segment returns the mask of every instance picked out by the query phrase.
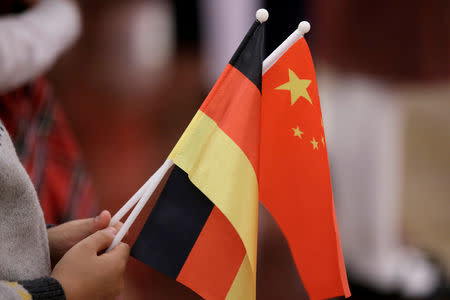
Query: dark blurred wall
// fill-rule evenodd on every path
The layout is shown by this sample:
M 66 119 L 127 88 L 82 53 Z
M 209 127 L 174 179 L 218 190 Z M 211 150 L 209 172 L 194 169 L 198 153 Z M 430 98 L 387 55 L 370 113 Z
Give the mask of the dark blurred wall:
M 340 0 L 320 0 L 311 2 L 313 5 L 312 16 L 315 39 L 315 54 L 321 61 L 336 67 L 342 71 L 370 74 L 384 79 L 398 81 L 443 80 L 450 77 L 450 1 L 444 0 L 423 1 L 417 0 L 401 0 L 397 1 L 383 0 L 378 1 Z
M 265 48 L 266 56 L 267 56 L 274 50 L 297 28 L 299 23 L 304 20 L 310 21 L 310 2 L 305 0 L 264 0 L 262 7 L 266 8 L 269 12 L 269 19 L 266 24 Z

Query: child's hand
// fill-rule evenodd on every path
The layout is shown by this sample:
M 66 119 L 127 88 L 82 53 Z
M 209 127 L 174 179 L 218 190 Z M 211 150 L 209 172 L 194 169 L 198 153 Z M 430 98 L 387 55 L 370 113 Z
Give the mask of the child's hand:
M 66 252 L 76 244 L 85 238 L 99 230 L 106 228 L 109 224 L 111 219 L 111 214 L 105 210 L 100 213 L 96 218 L 82 219 L 68 222 L 48 229 L 48 234 L 49 244 L 52 266 L 56 265 Z M 123 224 L 119 223 L 115 226 L 118 231 Z
M 91 299 L 94 300 L 112 299 L 120 293 L 124 287 L 124 280 L 123 276 L 129 255 L 129 246 L 124 243 L 120 243 L 108 253 L 99 254 L 108 247 L 112 243 L 116 229 L 110 227 L 97 232 L 86 238 L 77 244 L 65 254 L 55 267 L 51 275 L 61 284 L 65 292 L 67 300 Z

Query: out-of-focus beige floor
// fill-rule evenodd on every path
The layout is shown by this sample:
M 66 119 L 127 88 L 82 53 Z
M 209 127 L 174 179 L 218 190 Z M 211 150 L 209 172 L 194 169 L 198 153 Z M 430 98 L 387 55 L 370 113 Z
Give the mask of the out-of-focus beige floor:
M 434 85 L 409 87 L 405 88 L 402 97 L 405 101 L 405 108 L 407 112 L 405 139 L 405 173 L 404 206 L 404 223 L 405 237 L 407 241 L 427 251 L 445 266 L 447 273 L 450 277 L 450 83 Z

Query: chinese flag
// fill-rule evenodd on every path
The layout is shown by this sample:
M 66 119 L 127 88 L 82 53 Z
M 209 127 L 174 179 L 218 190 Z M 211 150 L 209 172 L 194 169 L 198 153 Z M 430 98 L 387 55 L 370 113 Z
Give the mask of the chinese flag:
M 305 39 L 301 38 L 283 54 L 273 66 L 263 75 L 262 92 L 260 156 L 260 199 L 275 219 L 286 237 L 302 281 L 311 299 L 319 299 L 335 297 L 343 295 L 350 296 L 335 216 L 326 144 L 315 72 L 310 52 Z

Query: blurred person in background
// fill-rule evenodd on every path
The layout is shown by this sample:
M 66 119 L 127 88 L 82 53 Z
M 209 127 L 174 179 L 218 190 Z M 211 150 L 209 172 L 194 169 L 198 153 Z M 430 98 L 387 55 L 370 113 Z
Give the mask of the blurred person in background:
M 346 264 L 348 265 L 349 277 L 354 282 L 382 295 L 396 295 L 413 298 L 433 298 L 439 289 L 442 281 L 439 267 L 431 262 L 423 251 L 405 243 L 402 230 L 404 208 L 401 204 L 404 180 L 405 89 L 412 86 L 422 88 L 441 82 L 448 84 L 449 75 L 450 13 L 448 1 L 379 1 L 372 3 L 354 0 L 338 1 L 326 1 L 314 2 L 315 52 L 319 58 L 318 78 L 328 143 L 337 214 Z M 352 289 L 354 297 L 358 297 L 358 290 Z
M 85 217 L 96 212 L 90 181 L 85 171 L 80 151 L 63 111 L 56 100 L 45 74 L 61 54 L 72 45 L 80 33 L 81 21 L 78 6 L 72 0 L 2 0 L 0 4 L 0 117 L 11 135 L 19 157 L 35 185 L 47 223 L 57 224 L 75 218 Z
M 92 204 L 87 183 L 81 163 L 81 157 L 62 112 L 52 96 L 47 82 L 42 76 L 65 49 L 70 46 L 80 31 L 80 19 L 78 9 L 74 2 L 66 0 L 43 0 L 36 3 L 5 0 L 0 3 L 0 198 L 0 262 L 0 299 L 113 299 L 124 287 L 124 273 L 129 254 L 129 246 L 122 243 L 108 253 L 102 253 L 111 243 L 121 224 L 114 228 L 108 227 L 111 216 L 106 210 L 94 218 L 71 221 L 47 229 L 44 221 L 56 223 L 91 212 Z M 39 198 L 43 207 L 46 221 L 39 203 Z M 14 136 L 14 146 L 12 141 L 8 132 Z M 24 165 L 29 173 L 29 177 L 25 172 Z

